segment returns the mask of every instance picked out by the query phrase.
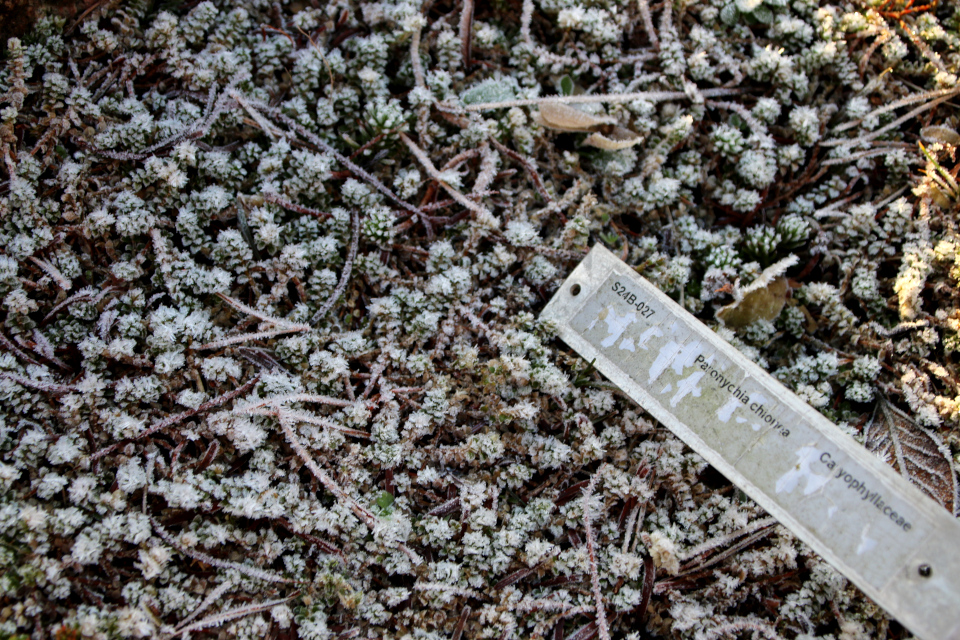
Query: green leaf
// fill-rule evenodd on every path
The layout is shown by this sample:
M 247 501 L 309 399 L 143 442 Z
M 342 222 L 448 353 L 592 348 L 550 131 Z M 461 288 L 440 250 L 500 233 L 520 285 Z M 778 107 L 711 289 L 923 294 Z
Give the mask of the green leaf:
M 594 358 L 583 371 L 578 371 L 575 379 L 573 385 L 578 388 L 587 385 L 592 381 L 590 377 L 595 368 L 596 357 Z
M 609 233 L 600 233 L 599 236 L 604 242 L 612 247 L 616 247 L 619 243 L 619 236 L 615 233 L 611 232 Z
M 574 83 L 572 79 L 569 75 L 566 75 L 561 79 L 560 84 L 562 95 L 567 96 L 573 95 L 574 87 Z
M 751 16 L 759 23 L 767 25 L 772 24 L 774 17 L 772 10 L 768 7 L 762 5 L 751 13 Z
M 722 8 L 720 12 L 720 19 L 725 25 L 732 26 L 737 23 L 740 14 L 735 4 L 731 2 Z
M 394 501 L 394 496 L 390 493 L 386 491 L 382 491 L 378 496 L 376 500 L 376 504 L 379 509 L 384 510 L 388 509 L 392 505 Z

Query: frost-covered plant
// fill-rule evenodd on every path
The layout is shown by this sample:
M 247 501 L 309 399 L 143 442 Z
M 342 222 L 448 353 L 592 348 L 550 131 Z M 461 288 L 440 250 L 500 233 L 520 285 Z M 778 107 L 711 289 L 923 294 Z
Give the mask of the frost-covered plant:
M 592 243 L 602 241 L 707 323 L 768 265 L 796 255 L 786 275 L 792 291 L 779 318 L 720 334 L 850 431 L 880 396 L 900 401 L 956 449 L 959 387 L 942 353 L 960 349 L 955 117 L 932 108 L 956 97 L 957 22 L 945 2 L 901 22 L 861 7 L 771 0 L 669 4 L 526 0 L 513 11 L 492 12 L 469 1 L 439 12 L 412 2 L 269 3 L 226 0 L 153 7 L 140 2 L 96 5 L 68 32 L 62 19 L 42 18 L 28 38 L 9 40 L 0 73 L 0 500 L 1 633 L 96 637 L 398 637 L 528 637 L 648 634 L 690 638 L 748 631 L 786 637 L 882 634 L 887 619 L 809 550 L 711 473 L 705 463 L 567 351 L 535 314 Z M 546 97 L 558 91 L 594 125 L 557 131 L 536 114 Z

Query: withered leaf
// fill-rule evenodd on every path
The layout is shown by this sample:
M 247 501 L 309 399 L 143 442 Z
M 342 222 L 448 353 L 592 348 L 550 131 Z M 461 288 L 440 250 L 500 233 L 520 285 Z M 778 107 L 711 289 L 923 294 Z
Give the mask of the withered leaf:
M 780 314 L 786 301 L 786 297 L 789 286 L 786 278 L 781 276 L 774 279 L 763 286 L 744 291 L 740 299 L 720 309 L 717 313 L 717 318 L 727 326 L 733 328 L 742 328 L 760 320 L 772 321 Z
M 596 116 L 559 102 L 545 102 L 540 105 L 539 120 L 540 124 L 552 129 L 567 132 L 583 132 L 592 131 L 604 125 L 616 125 L 617 119 L 607 116 Z
M 784 275 L 790 267 L 795 266 L 799 260 L 796 255 L 792 254 L 765 268 L 754 281 L 741 289 L 738 279 L 734 286 L 734 302 L 718 310 L 716 316 L 724 325 L 736 329 L 744 327 L 761 320 L 771 321 L 777 318 L 784 307 L 790 287 Z
M 608 134 L 598 132 L 592 133 L 584 140 L 584 144 L 590 146 L 610 151 L 619 150 L 631 147 L 641 142 L 643 138 L 632 131 L 623 127 L 617 126 Z
M 873 416 L 865 429 L 865 446 L 886 461 L 925 493 L 934 499 L 956 516 L 958 508 L 958 490 L 957 475 L 951 460 L 950 451 L 935 433 L 918 425 L 912 418 L 896 407 L 881 395 L 878 400 Z
M 930 143 L 942 143 L 954 146 L 960 146 L 960 135 L 951 127 L 939 125 L 932 125 L 921 129 L 920 134 L 923 141 Z

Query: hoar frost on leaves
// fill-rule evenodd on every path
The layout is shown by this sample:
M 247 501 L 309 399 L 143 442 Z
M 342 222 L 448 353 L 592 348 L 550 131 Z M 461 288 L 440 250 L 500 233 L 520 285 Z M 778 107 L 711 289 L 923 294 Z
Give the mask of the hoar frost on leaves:
M 9 40 L 0 72 L 0 544 L 0 633 L 111 638 L 193 635 L 403 638 L 449 637 L 463 618 L 464 637 L 542 638 L 596 624 L 599 635 L 705 638 L 724 629 L 789 637 L 883 635 L 888 619 L 788 532 L 772 527 L 741 551 L 721 557 L 764 514 L 570 352 L 535 315 L 593 242 L 605 242 L 646 277 L 853 435 L 876 401 L 900 403 L 955 456 L 959 391 L 948 360 L 960 344 L 955 118 L 935 105 L 955 95 L 958 20 L 947 2 L 894 20 L 866 7 L 767 0 L 667 4 L 529 0 L 505 12 L 467 4 L 447 15 L 411 2 L 338 2 L 308 7 L 234 0 L 154 8 L 138 2 L 93 7 L 70 32 L 59 18 L 41 18 L 32 34 Z M 779 317 L 732 330 L 717 324 L 714 313 L 788 257 L 791 292 Z M 564 132 L 544 125 L 542 96 L 570 95 L 565 118 L 590 125 Z M 590 147 L 590 134 L 631 144 Z

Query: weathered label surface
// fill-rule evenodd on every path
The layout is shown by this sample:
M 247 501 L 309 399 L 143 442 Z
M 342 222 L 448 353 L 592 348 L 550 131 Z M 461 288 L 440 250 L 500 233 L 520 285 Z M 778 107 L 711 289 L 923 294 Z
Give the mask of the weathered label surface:
M 940 507 L 636 273 L 607 250 L 596 246 L 560 289 L 540 317 L 557 321 L 561 338 L 647 410 L 916 634 L 927 639 L 960 637 L 960 524 Z

